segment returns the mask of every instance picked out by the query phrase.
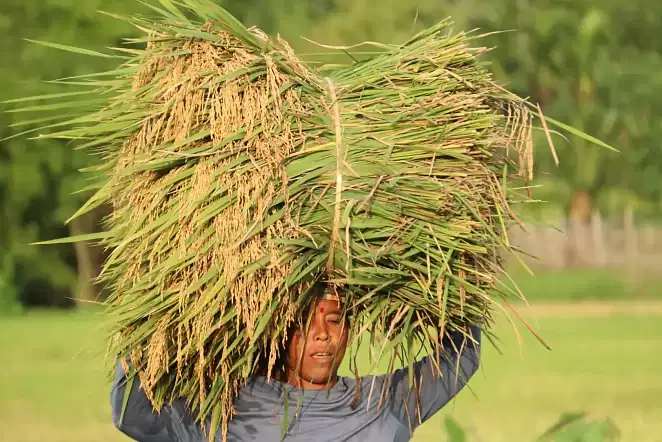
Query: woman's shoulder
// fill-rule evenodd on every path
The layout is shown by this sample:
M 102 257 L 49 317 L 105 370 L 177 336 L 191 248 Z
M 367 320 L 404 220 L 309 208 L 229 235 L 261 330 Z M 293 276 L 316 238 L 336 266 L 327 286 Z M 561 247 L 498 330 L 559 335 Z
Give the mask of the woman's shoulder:
M 356 378 L 358 377 L 348 376 L 343 378 L 347 386 L 352 390 L 358 389 L 362 392 L 372 392 L 372 395 L 376 395 L 380 396 L 385 388 L 389 388 L 389 382 L 390 376 L 386 374 L 367 374 Z

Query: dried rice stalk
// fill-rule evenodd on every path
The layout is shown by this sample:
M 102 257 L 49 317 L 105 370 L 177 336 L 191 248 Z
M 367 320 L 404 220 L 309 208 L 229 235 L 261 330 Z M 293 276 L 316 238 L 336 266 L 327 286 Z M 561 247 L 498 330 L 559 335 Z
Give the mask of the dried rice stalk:
M 112 250 L 102 276 L 113 292 L 107 304 L 115 327 L 110 349 L 112 356 L 130 356 L 149 398 L 157 408 L 173 398 L 184 397 L 203 421 L 214 415 L 212 430 L 220 424 L 225 432 L 233 414 L 232 399 L 260 356 L 266 358 L 270 377 L 287 328 L 309 302 L 308 289 L 322 277 L 348 290 L 348 308 L 355 312 L 353 337 L 369 332 L 377 342 L 393 341 L 392 357 L 411 364 L 416 343 L 438 343 L 440 334 L 472 322 L 489 332 L 494 307 L 507 293 L 497 285 L 501 252 L 513 252 L 505 231 L 516 219 L 510 207 L 514 197 L 501 182 L 505 168 L 532 179 L 532 106 L 498 86 L 476 57 L 486 50 L 469 46 L 474 36 L 447 33 L 448 21 L 423 31 L 401 46 L 379 45 L 384 53 L 366 61 L 322 72 L 300 61 L 286 42 L 243 27 L 224 10 L 202 0 L 186 0 L 192 22 L 168 13 L 158 20 L 132 19 L 145 34 L 143 49 L 110 76 L 112 86 L 93 77 L 89 85 L 109 96 L 107 105 L 100 109 L 73 102 L 69 129 L 50 136 L 88 140 L 80 146 L 98 154 L 98 191 L 75 216 L 107 203 L 115 208 L 100 239 Z M 518 155 L 512 162 L 507 152 L 511 149 Z

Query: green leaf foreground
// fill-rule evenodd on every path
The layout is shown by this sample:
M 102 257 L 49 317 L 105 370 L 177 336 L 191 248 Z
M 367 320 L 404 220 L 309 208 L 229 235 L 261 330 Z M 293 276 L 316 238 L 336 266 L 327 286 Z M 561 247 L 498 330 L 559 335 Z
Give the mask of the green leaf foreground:
M 362 62 L 318 70 L 300 61 L 284 42 L 248 29 L 218 5 L 205 0 L 159 1 L 152 19 L 122 17 L 144 31 L 148 46 L 117 56 L 45 42 L 35 43 L 88 56 L 124 59 L 114 70 L 57 82 L 77 88 L 74 92 L 13 100 L 12 105 L 49 99 L 49 104 L 23 107 L 24 112 L 48 113 L 67 108 L 65 121 L 42 127 L 40 137 L 75 140 L 75 147 L 90 151 L 95 193 L 75 216 L 105 204 L 114 207 L 105 232 L 39 243 L 98 241 L 111 251 L 101 276 L 112 294 L 106 304 L 113 329 L 109 351 L 113 357 L 129 357 L 155 407 L 180 396 L 214 429 L 226 430 L 233 396 L 259 360 L 275 355 L 290 323 L 310 301 L 310 286 L 323 278 L 346 289 L 354 340 L 369 332 L 377 353 L 390 359 L 390 366 L 412 364 L 421 345 L 435 347 L 443 331 L 465 331 L 468 324 L 478 325 L 490 336 L 493 312 L 512 296 L 499 279 L 504 273 L 499 256 L 517 253 L 507 239 L 507 229 L 517 221 L 509 205 L 520 199 L 515 189 L 527 187 L 532 165 L 531 122 L 536 114 L 531 104 L 498 87 L 470 44 L 478 37 L 448 32 L 450 21 L 441 22 L 398 46 L 371 44 L 383 51 Z M 548 117 L 548 123 L 604 148 L 609 145 Z M 100 92 L 69 107 L 69 100 L 87 90 Z M 509 150 L 518 154 L 514 160 L 503 153 Z
M 567 412 L 562 414 L 556 423 L 539 436 L 535 438 L 535 442 L 616 442 L 622 439 L 619 429 L 611 418 L 599 419 L 589 419 L 588 413 L 582 412 Z M 451 417 L 446 417 L 444 424 L 447 437 L 449 442 L 465 442 L 474 440 L 471 436 L 472 432 L 465 430 L 456 420 Z

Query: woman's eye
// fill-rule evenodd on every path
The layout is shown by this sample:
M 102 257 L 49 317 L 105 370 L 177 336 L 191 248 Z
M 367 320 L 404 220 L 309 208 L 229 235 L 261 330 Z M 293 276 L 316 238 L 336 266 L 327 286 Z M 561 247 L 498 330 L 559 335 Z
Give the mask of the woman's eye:
M 326 318 L 328 321 L 335 324 L 339 324 L 340 322 L 340 317 L 330 316 Z

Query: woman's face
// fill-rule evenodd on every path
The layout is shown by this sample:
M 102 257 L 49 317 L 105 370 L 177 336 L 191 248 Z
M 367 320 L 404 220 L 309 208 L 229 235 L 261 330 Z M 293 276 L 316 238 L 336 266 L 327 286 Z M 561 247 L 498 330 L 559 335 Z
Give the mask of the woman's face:
M 327 300 L 318 300 L 312 309 L 308 333 L 299 330 L 294 333 L 289 342 L 287 352 L 288 383 L 304 389 L 320 389 L 327 388 L 335 383 L 337 372 L 345 353 L 347 345 L 347 323 L 343 320 L 340 306 L 337 301 Z

